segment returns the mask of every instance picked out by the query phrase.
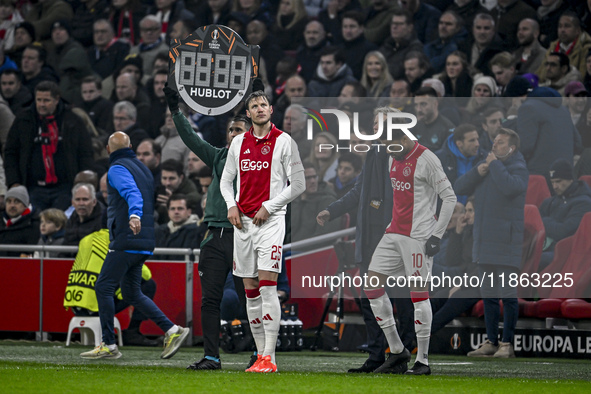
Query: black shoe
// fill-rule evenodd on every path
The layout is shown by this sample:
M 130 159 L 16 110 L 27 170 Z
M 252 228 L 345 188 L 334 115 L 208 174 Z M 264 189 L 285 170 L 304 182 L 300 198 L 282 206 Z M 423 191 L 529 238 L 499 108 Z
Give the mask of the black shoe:
M 353 368 L 348 370 L 348 373 L 369 373 L 373 372 L 384 363 L 368 359 L 364 363 L 361 367 L 357 368 Z
M 187 369 L 194 370 L 219 370 L 223 367 L 221 367 L 221 362 L 217 362 L 206 358 L 202 358 L 201 360 L 192 364 L 187 367 Z
M 429 375 L 431 374 L 431 370 L 429 366 L 417 361 L 416 361 L 412 368 L 405 372 L 406 375 Z
M 124 345 L 131 346 L 149 346 L 153 347 L 162 345 L 160 341 L 154 340 L 149 339 L 140 333 L 138 329 L 130 329 L 122 331 L 122 337 Z
M 248 366 L 245 368 L 248 369 L 253 366 L 255 362 L 256 362 L 258 358 L 257 354 L 252 354 Z
M 386 361 L 378 368 L 373 372 L 376 373 L 399 374 L 404 374 L 408 369 L 407 363 L 410 361 L 411 357 L 410 352 L 405 348 L 401 353 L 397 354 L 388 353 L 388 357 Z

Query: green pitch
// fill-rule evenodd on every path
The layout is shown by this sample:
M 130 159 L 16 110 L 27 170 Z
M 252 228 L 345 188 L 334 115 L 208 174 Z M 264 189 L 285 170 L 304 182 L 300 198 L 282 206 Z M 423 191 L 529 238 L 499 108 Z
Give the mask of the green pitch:
M 202 348 L 183 348 L 170 360 L 159 359 L 160 349 L 154 348 L 122 347 L 123 357 L 117 360 L 86 361 L 79 358 L 78 354 L 91 348 L 78 345 L 67 347 L 62 343 L 15 342 L 3 341 L 0 345 L 0 393 L 34 392 L 39 393 L 122 393 L 139 392 L 143 393 L 210 392 L 258 393 L 291 392 L 324 392 L 328 393 L 347 392 L 386 392 L 399 391 L 415 393 L 449 392 L 512 393 L 538 392 L 591 393 L 591 361 L 562 359 L 524 359 L 502 360 L 444 356 L 432 356 L 430 362 L 434 375 L 421 377 L 380 375 L 354 375 L 345 373 L 348 368 L 361 365 L 365 359 L 364 354 L 318 352 L 278 353 L 277 360 L 280 373 L 269 375 L 243 373 L 250 354 L 222 355 L 223 371 L 198 372 L 186 370 L 187 365 L 202 357 Z

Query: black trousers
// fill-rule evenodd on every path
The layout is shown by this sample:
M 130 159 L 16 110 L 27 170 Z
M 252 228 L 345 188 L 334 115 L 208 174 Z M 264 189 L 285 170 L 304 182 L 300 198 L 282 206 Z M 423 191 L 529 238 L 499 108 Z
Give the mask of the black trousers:
M 233 268 L 233 228 L 216 228 L 210 227 L 213 238 L 205 244 L 201 250 L 198 268 L 202 294 L 201 318 L 204 343 L 204 352 L 205 356 L 219 357 L 220 317 L 220 307 L 223 296 L 224 285 L 228 274 Z M 234 277 L 234 283 L 242 308 L 246 310 L 246 300 L 242 278 Z

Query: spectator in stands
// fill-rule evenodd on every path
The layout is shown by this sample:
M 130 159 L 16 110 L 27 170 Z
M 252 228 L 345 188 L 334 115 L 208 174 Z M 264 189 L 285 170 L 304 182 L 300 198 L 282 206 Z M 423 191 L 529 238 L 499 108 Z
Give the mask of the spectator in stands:
M 21 63 L 21 69 L 23 77 L 23 85 L 29 89 L 33 93 L 35 92 L 35 88 L 40 82 L 45 81 L 58 82 L 59 78 L 52 68 L 45 65 L 47 53 L 43 47 L 38 43 L 34 43 L 27 46 L 23 52 Z
M 345 83 L 356 81 L 350 68 L 345 62 L 345 56 L 341 49 L 334 47 L 327 47 L 322 50 L 319 63 L 314 77 L 308 86 L 308 92 L 310 97 L 337 97 Z
M 11 126 L 15 118 L 15 117 L 7 103 L 1 96 L 0 99 L 0 153 L 6 145 L 6 140 Z M 5 191 L 5 177 L 3 173 L 2 168 L 0 168 L 0 184 L 4 184 L 4 188 L 0 187 L 0 196 L 3 188 Z
M 153 71 L 153 76 L 147 80 L 147 91 L 150 101 L 150 118 L 148 124 L 150 125 L 149 129 L 151 135 L 159 135 L 160 128 L 165 124 L 165 115 L 167 107 L 164 97 L 163 89 L 168 79 L 168 69 L 158 69 Z
M 453 133 L 448 137 L 441 150 L 437 151 L 436 153 L 451 184 L 453 185 L 457 179 L 469 171 L 478 163 L 485 159 L 485 153 L 479 148 L 479 136 L 476 126 L 469 124 L 462 124 L 454 129 Z M 467 195 L 457 195 L 457 201 L 465 205 L 468 198 Z
M 366 39 L 378 46 L 382 44 L 384 40 L 389 37 L 390 28 L 390 24 L 393 12 L 399 7 L 398 3 L 385 0 L 371 0 L 370 4 L 366 11 L 367 18 L 364 22 L 364 34 Z
M 574 235 L 583 217 L 587 212 L 591 212 L 591 190 L 583 180 L 574 180 L 572 164 L 565 160 L 560 159 L 553 163 L 549 172 L 549 176 L 555 195 L 544 200 L 539 209 L 544 225 L 546 233 L 546 238 L 543 251 L 538 270 L 540 272 L 546 268 L 553 261 L 555 244 L 565 238 Z
M 102 97 L 102 83 L 99 77 L 95 76 L 90 76 L 83 79 L 81 85 L 81 93 L 82 99 L 79 105 L 89 116 L 95 125 L 101 133 L 106 133 L 106 130 L 110 129 L 109 122 L 111 118 L 114 104 L 109 100 Z
M 513 53 L 518 73 L 523 74 L 536 72 L 542 64 L 545 57 L 545 49 L 540 43 L 538 39 L 540 35 L 540 28 L 538 22 L 533 19 L 527 18 L 519 22 L 517 33 L 517 41 L 519 45 Z
M 295 50 L 304 42 L 303 35 L 308 19 L 303 0 L 281 0 L 279 3 L 279 8 L 277 12 L 274 25 L 271 31 L 276 42 L 282 49 L 288 51 Z
M 140 41 L 140 31 L 139 22 L 146 14 L 144 10 L 144 6 L 137 0 L 120 0 L 112 3 L 108 19 L 112 25 L 114 32 L 114 37 L 130 43 L 130 45 L 137 45 Z
M 367 91 L 363 85 L 359 82 L 350 82 L 345 84 L 341 90 L 337 99 L 339 106 L 347 103 L 351 103 L 356 104 L 360 103 L 361 99 L 367 97 Z
M 413 133 L 420 143 L 434 152 L 440 149 L 454 129 L 455 125 L 448 119 L 439 113 L 439 102 L 437 94 L 433 88 L 427 87 L 422 87 L 415 94 L 414 101 L 414 105 L 418 122 L 416 128 L 413 129 Z
M 186 176 L 197 186 L 199 186 L 199 177 L 197 176 L 202 168 L 206 167 L 205 162 L 198 157 L 194 152 L 190 151 L 187 159 L 186 166 Z
M 195 24 L 193 20 L 189 20 L 183 19 L 185 20 L 178 20 L 173 26 L 170 35 L 170 39 L 177 39 L 181 40 L 187 37 L 196 30 L 196 28 L 203 25 Z M 211 2 L 215 4 L 217 2 Z M 211 23 L 206 23 L 209 24 Z M 207 24 L 202 24 L 205 25 Z
M 152 74 L 153 61 L 158 53 L 168 53 L 168 43 L 164 41 L 160 33 L 162 29 L 162 25 L 159 19 L 153 15 L 146 15 L 140 22 L 140 34 L 141 40 L 140 44 L 131 48 L 130 54 L 137 54 L 143 59 L 143 74 L 148 76 Z
M 78 245 L 82 238 L 102 228 L 103 205 L 97 203 L 95 187 L 89 183 L 77 183 L 72 189 L 72 204 L 74 207 L 74 211 L 68 220 L 65 228 L 64 245 Z
M 13 60 L 17 65 L 21 65 L 22 54 L 26 47 L 35 41 L 35 29 L 31 23 L 23 21 L 15 25 L 14 42 L 13 48 L 9 50 L 7 49 L 5 53 L 10 56 L 11 60 Z
M 201 227 L 199 218 L 187 205 L 187 200 L 185 196 L 181 194 L 172 194 L 168 200 L 167 207 L 169 221 L 157 227 L 155 231 L 155 243 L 156 247 L 171 248 L 185 248 L 198 249 L 203 238 L 206 228 Z M 157 258 L 167 260 L 182 260 L 184 256 L 174 255 L 161 255 Z
M 465 109 L 464 121 L 473 124 L 477 124 L 480 120 L 482 113 L 496 101 L 491 97 L 495 97 L 497 88 L 494 78 L 487 76 L 481 76 L 474 79 L 472 87 L 472 94 Z
M 553 52 L 546 56 L 544 64 L 546 72 L 545 75 L 546 79 L 540 81 L 539 86 L 546 86 L 554 89 L 564 96 L 564 91 L 567 84 L 572 81 L 578 81 L 582 79 L 580 74 L 576 67 L 572 66 L 570 63 L 569 58 L 566 54 L 559 52 Z
M 405 56 L 404 63 L 404 70 L 406 78 L 410 83 L 410 88 L 412 93 L 416 92 L 421 86 L 423 79 L 429 78 L 433 75 L 433 71 L 427 57 L 423 52 L 411 51 Z
M 517 129 L 521 139 L 521 151 L 527 162 L 528 171 L 532 174 L 543 175 L 547 177 L 552 163 L 559 159 L 566 159 L 572 166 L 574 154 L 582 152 L 581 138 L 572 122 L 569 112 L 562 104 L 562 98 L 556 90 L 545 87 L 538 87 L 531 92 L 518 110 L 517 123 Z
M 152 110 L 150 106 L 150 102 L 149 98 L 138 82 L 137 74 L 133 74 L 125 71 L 126 67 L 124 67 L 121 73 L 116 77 L 115 82 L 114 102 L 127 101 L 134 105 L 136 109 L 137 115 L 136 119 L 142 128 L 152 137 L 157 137 L 157 131 L 150 128 L 150 114 Z M 129 57 L 135 55 L 129 55 L 125 62 L 132 62 L 141 61 L 141 58 L 135 58 L 135 60 Z M 141 66 L 137 69 L 141 70 Z
M 16 2 L 12 0 L 2 0 L 0 3 L 0 36 L 2 36 L 2 42 L 0 45 L 0 50 L 11 51 L 15 43 L 15 28 L 17 24 L 24 21 L 24 19 L 20 11 L 16 6 Z
M 306 156 L 311 149 L 313 142 L 307 139 L 306 126 L 306 110 L 300 104 L 292 104 L 286 109 L 283 121 L 283 131 L 288 132 L 297 144 L 301 156 Z
M 589 94 L 584 85 L 579 81 L 571 81 L 566 85 L 564 90 L 565 104 L 569 111 L 573 123 L 582 137 L 586 133 L 587 113 L 589 109 L 588 102 L 588 98 Z M 586 147 L 584 141 L 582 146 Z
M 336 138 L 327 131 L 316 134 L 313 139 L 311 150 L 307 159 L 315 168 L 320 181 L 328 182 L 331 179 L 337 175 L 338 160 L 339 154 L 336 149 L 338 142 Z M 330 148 L 331 145 L 334 148 Z
M 411 13 L 405 10 L 396 10 L 393 14 L 390 26 L 390 36 L 387 38 L 379 49 L 384 55 L 387 61 L 390 73 L 394 79 L 402 79 L 404 76 L 404 60 L 407 54 L 412 51 L 417 51 L 421 52 L 423 49 L 423 43 L 417 39 L 414 34 L 414 27 Z
M 93 159 L 91 140 L 81 119 L 76 115 L 61 101 L 59 89 L 55 83 L 46 81 L 38 85 L 35 92 L 36 104 L 17 116 L 9 132 L 5 150 L 5 167 L 8 186 L 27 185 L 33 206 L 40 210 L 52 207 L 66 209 L 70 204 L 70 191 L 75 174 L 91 167 Z
M 338 161 L 337 176 L 329 181 L 333 188 L 337 199 L 339 199 L 349 192 L 354 186 L 361 172 L 363 163 L 361 157 L 353 153 L 345 152 L 340 155 Z M 356 212 L 351 212 L 351 226 L 354 226 L 356 222 Z
M 190 150 L 182 141 L 175 126 L 169 109 L 166 106 L 165 123 L 160 130 L 161 134 L 156 138 L 155 142 L 162 147 L 161 159 L 163 162 L 172 159 L 179 162 L 184 163 L 187 161 Z M 188 113 L 188 109 L 186 105 L 180 105 L 180 110 L 186 115 Z
M 14 186 L 6 192 L 5 199 L 5 209 L 2 216 L 3 220 L 0 221 L 0 244 L 11 245 L 33 245 L 37 243 L 39 239 L 39 221 L 38 212 L 36 208 L 30 205 L 28 190 L 23 186 Z M 20 252 L 0 252 L 0 256 L 21 256 Z
M 331 187 L 325 182 L 320 180 L 315 167 L 310 161 L 303 161 L 306 183 L 306 190 L 297 198 L 291 204 L 291 238 L 292 242 L 299 241 L 316 236 L 340 230 L 340 225 L 339 221 L 332 221 L 321 227 L 316 221 L 315 215 L 335 200 L 335 194 Z
M 486 153 L 491 152 L 494 140 L 498 134 L 499 129 L 502 127 L 502 123 L 504 119 L 504 114 L 503 110 L 499 107 L 489 107 L 483 114 L 481 124 L 482 130 L 484 131 L 481 135 L 479 139 L 479 145 L 481 150 Z
M 93 25 L 96 20 L 107 17 L 108 7 L 110 2 L 105 0 L 81 0 L 79 6 L 77 6 L 74 12 L 74 16 L 71 22 L 72 31 L 71 36 L 86 48 L 93 45 Z
M 130 45 L 126 42 L 115 39 L 115 30 L 109 21 L 105 19 L 99 19 L 93 23 L 93 45 L 87 48 L 87 55 L 92 68 L 100 77 L 104 79 L 111 75 L 124 60 L 129 53 L 130 49 Z
M 25 19 L 33 25 L 36 33 L 35 41 L 49 40 L 51 35 L 51 26 L 57 21 L 62 19 L 70 21 L 73 16 L 72 8 L 69 3 L 62 0 L 42 0 L 37 3 L 32 5 L 25 17 Z
M 444 87 L 446 97 L 466 98 L 463 100 L 456 99 L 455 101 L 458 105 L 465 106 L 468 100 L 466 97 L 470 97 L 472 84 L 473 82 L 469 70 L 469 66 L 465 54 L 459 51 L 454 51 L 447 56 L 444 72 L 440 77 Z
M 53 50 L 48 53 L 47 58 L 47 64 L 54 69 L 58 76 L 60 81 L 60 90 L 64 99 L 70 103 L 76 102 L 80 100 L 80 85 L 83 78 L 92 75 L 93 71 L 87 57 L 85 50 L 80 43 L 71 37 L 71 28 L 69 23 L 65 20 L 60 20 L 53 23 L 51 30 L 51 39 L 54 46 Z
M 408 112 L 412 106 L 412 95 L 410 89 L 410 85 L 408 81 L 404 79 L 397 79 L 399 80 L 394 80 L 390 88 L 389 95 L 389 107 L 398 109 L 402 112 Z
M 514 124 L 516 120 L 519 109 L 527 97 L 529 93 L 531 93 L 533 89 L 531 82 L 523 76 L 515 76 L 509 83 L 504 93 L 504 97 L 511 97 L 511 105 L 506 111 L 506 118 L 512 123 L 508 123 L 511 127 L 515 128 Z
M 367 54 L 363 63 L 363 70 L 360 82 L 367 92 L 367 96 L 376 98 L 379 97 L 386 97 L 389 93 L 390 87 L 393 81 L 393 79 L 388 70 L 388 66 L 384 55 L 376 50 L 368 53 Z M 352 86 L 349 84 L 345 86 Z
M 156 191 L 161 184 L 161 155 L 162 149 L 160 145 L 156 143 L 153 139 L 146 139 L 141 141 L 136 150 L 136 154 L 138 158 L 151 172 L 153 176 L 154 180 L 154 187 Z
M 117 131 L 123 131 L 129 136 L 132 147 L 135 153 L 141 141 L 149 138 L 149 136 L 145 130 L 137 123 L 137 118 L 138 114 L 134 105 L 128 101 L 120 101 L 113 106 L 113 129 Z M 125 76 L 130 74 L 124 74 Z
M 501 96 L 504 92 L 508 84 L 511 80 L 516 74 L 516 70 L 515 63 L 513 58 L 509 52 L 500 52 L 493 57 L 489 63 L 489 67 L 490 67 L 494 77 L 497 84 L 497 90 L 496 95 Z
M 286 110 L 291 104 L 292 99 L 295 97 L 305 97 L 307 94 L 307 87 L 306 82 L 303 77 L 297 74 L 295 74 L 286 79 L 283 93 L 277 100 L 273 107 L 272 121 L 279 129 L 283 130 L 283 120 Z
M 37 245 L 48 246 L 58 246 L 63 245 L 64 241 L 65 228 L 67 220 L 67 218 L 63 211 L 55 208 L 50 208 L 40 212 L 40 236 Z M 58 257 L 59 252 L 44 252 L 43 257 Z M 35 252 L 35 257 L 40 257 L 40 253 Z
M 512 344 L 514 332 L 519 314 L 516 287 L 502 287 L 499 281 L 501 275 L 519 274 L 520 270 L 523 242 L 524 214 L 525 198 L 529 175 L 523 156 L 519 151 L 520 143 L 519 136 L 514 131 L 502 128 L 496 138 L 492 150 L 484 161 L 478 164 L 455 182 L 454 189 L 458 195 L 475 195 L 474 244 L 472 261 L 477 262 L 479 275 L 493 275 L 494 283 L 484 283 L 480 290 L 484 303 L 485 324 L 488 339 L 480 345 L 479 349 L 468 353 L 468 356 L 492 356 L 500 358 L 507 358 L 515 356 Z M 504 312 L 502 341 L 498 341 L 498 332 L 500 312 L 499 299 L 503 300 Z
M 157 195 L 156 198 L 155 209 L 158 213 L 158 224 L 166 223 L 169 221 L 167 205 L 169 199 L 172 194 L 181 194 L 185 195 L 188 207 L 192 210 L 196 209 L 201 197 L 194 183 L 187 179 L 184 174 L 182 163 L 174 160 L 169 160 L 162 163 L 161 168 L 161 187 L 156 191 Z
M 260 57 L 264 60 L 267 79 L 274 88 L 275 85 L 277 64 L 284 55 L 282 48 L 276 43 L 273 37 L 269 34 L 267 25 L 260 20 L 256 19 L 248 23 L 246 30 L 246 42 L 251 45 L 260 45 Z
M 438 30 L 438 22 L 441 15 L 441 11 L 435 7 L 429 4 L 427 4 L 422 0 L 407 0 L 401 3 L 402 6 L 411 13 L 414 24 L 414 30 L 419 41 L 423 43 L 431 42 L 437 38 Z
M 14 115 L 18 115 L 23 111 L 29 107 L 33 100 L 33 96 L 29 89 L 22 85 L 20 77 L 21 73 L 17 70 L 11 69 L 5 69 L 0 75 L 0 93 L 9 106 L 11 111 Z
M 362 76 L 365 56 L 370 52 L 378 49 L 377 45 L 369 41 L 365 37 L 364 32 L 365 16 L 362 12 L 354 11 L 347 11 L 343 16 L 341 27 L 343 42 L 337 46 L 344 51 L 345 57 L 345 64 L 350 67 L 356 80 L 360 80 Z
M 591 47 L 591 36 L 586 32 L 581 29 L 579 18 L 576 14 L 570 11 L 566 11 L 560 16 L 558 27 L 558 39 L 551 42 L 546 53 L 546 62 L 553 52 L 560 52 L 567 55 L 571 65 L 577 69 L 581 75 L 585 73 L 586 69 L 586 57 L 588 52 Z M 547 79 L 546 74 L 548 70 L 543 62 L 536 73 L 542 81 Z
M 172 27 L 176 22 L 176 21 L 184 19 L 191 20 L 195 18 L 195 16 L 192 12 L 185 8 L 185 3 L 181 0 L 159 0 L 152 6 L 147 9 L 147 14 L 155 15 L 157 19 L 161 22 L 161 37 L 168 43 L 170 39 L 170 34 Z
M 522 0 L 497 0 L 497 6 L 491 10 L 491 15 L 496 21 L 496 29 L 497 33 L 503 41 L 506 50 L 511 51 L 515 50 L 518 45 L 516 35 L 517 37 L 518 26 L 519 22 L 526 18 L 533 19 L 537 19 L 536 11 Z
M 447 56 L 453 52 L 458 50 L 458 43 L 467 38 L 468 32 L 463 26 L 463 21 L 459 15 L 452 11 L 446 11 L 440 16 L 438 27 L 438 37 L 424 46 L 424 52 L 427 57 L 435 73 L 444 71 Z
M 197 2 L 197 7 L 195 6 L 195 2 L 186 2 L 186 8 L 195 14 L 194 22 L 190 22 L 195 26 L 188 30 L 192 33 L 197 27 L 213 24 L 220 24 L 228 26 L 228 18 L 231 12 L 232 2 L 231 0 L 209 0 L 205 2 Z M 189 21 L 189 19 L 180 19 L 183 21 Z
M 486 8 L 482 6 L 480 0 L 454 0 L 453 3 L 446 8 L 446 11 L 452 11 L 456 13 L 461 17 L 464 22 L 465 26 L 468 31 L 472 31 L 473 21 L 476 15 L 480 13 L 487 13 L 489 12 Z
M 558 34 L 557 34 L 560 16 L 567 10 L 572 10 L 571 6 L 573 2 L 566 0 L 543 0 L 541 5 L 537 10 L 537 15 L 540 27 L 540 37 L 539 39 L 543 47 L 548 47 L 550 43 L 558 38 Z
M 301 67 L 300 75 L 304 78 L 306 82 L 310 82 L 313 77 L 320 59 L 320 51 L 329 44 L 326 35 L 323 25 L 319 21 L 313 20 L 307 23 L 303 34 L 304 42 L 297 50 L 296 55 L 296 59 Z
M 495 21 L 488 13 L 483 13 L 475 15 L 472 31 L 472 37 L 464 41 L 458 45 L 459 50 L 465 53 L 471 66 L 488 76 L 492 76 L 492 72 L 488 65 L 489 61 L 498 53 L 504 50 L 503 43 L 499 36 L 495 34 Z

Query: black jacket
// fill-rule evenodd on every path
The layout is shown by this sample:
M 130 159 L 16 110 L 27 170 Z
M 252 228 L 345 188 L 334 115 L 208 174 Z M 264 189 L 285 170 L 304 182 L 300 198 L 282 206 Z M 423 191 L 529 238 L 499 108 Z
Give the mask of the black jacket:
M 35 138 L 38 134 L 39 126 L 38 116 L 35 105 L 31 107 L 16 117 L 9 132 L 6 144 L 4 162 L 7 186 L 9 187 L 16 183 L 26 185 L 29 180 Z M 86 169 L 90 169 L 93 163 L 93 153 L 91 139 L 82 120 L 61 102 L 60 102 L 55 113 L 59 130 L 59 135 L 67 163 L 63 163 L 66 170 L 66 174 L 57 174 L 60 179 L 67 183 L 72 183 L 77 173 Z
M 8 227 L 6 225 L 4 218 L 5 216 L 0 217 L 0 244 L 11 245 L 19 245 L 23 244 L 30 245 L 36 245 L 40 236 L 39 228 L 40 220 L 37 213 L 34 209 L 31 213 L 23 216 L 15 223 Z M 0 256 L 20 256 L 21 252 L 0 252 Z

